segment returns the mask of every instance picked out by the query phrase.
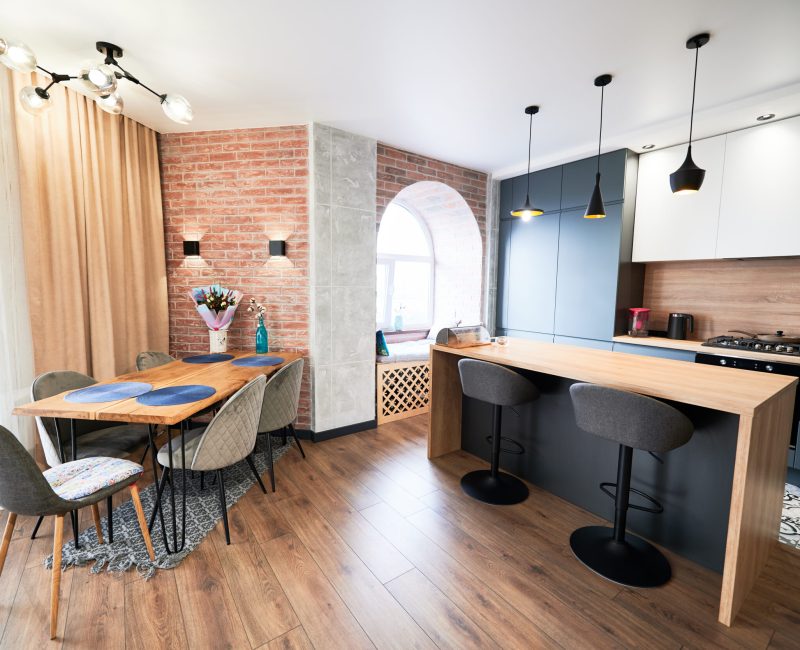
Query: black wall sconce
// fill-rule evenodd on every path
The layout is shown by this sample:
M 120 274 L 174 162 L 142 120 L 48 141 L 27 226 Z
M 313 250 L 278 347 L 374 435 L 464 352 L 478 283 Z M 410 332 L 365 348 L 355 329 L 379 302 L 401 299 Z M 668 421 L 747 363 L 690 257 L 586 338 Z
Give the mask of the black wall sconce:
M 183 248 L 184 256 L 188 257 L 191 256 L 200 256 L 200 242 L 196 240 L 184 240 L 183 244 Z
M 286 255 L 286 244 L 285 240 L 269 240 L 269 253 L 272 258 L 278 256 L 285 257 Z

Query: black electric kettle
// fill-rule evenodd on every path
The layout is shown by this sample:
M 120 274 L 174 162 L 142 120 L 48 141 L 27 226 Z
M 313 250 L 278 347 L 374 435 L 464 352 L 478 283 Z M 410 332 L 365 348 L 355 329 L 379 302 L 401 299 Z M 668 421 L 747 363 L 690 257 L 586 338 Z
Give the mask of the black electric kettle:
M 674 339 L 683 340 L 687 338 L 687 325 L 690 333 L 694 331 L 694 324 L 693 315 L 682 313 L 669 313 L 667 329 L 667 338 Z

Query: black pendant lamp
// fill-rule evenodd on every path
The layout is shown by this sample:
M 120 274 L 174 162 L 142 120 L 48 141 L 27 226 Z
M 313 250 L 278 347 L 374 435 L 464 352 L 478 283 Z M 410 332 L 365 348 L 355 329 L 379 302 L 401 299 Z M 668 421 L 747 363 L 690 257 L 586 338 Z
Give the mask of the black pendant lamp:
M 604 98 L 604 88 L 612 81 L 612 76 L 608 74 L 604 74 L 595 78 L 594 85 L 601 88 L 600 122 L 599 131 L 596 179 L 594 187 L 584 218 L 589 219 L 601 219 L 606 217 L 600 186 L 600 157 L 602 137 L 603 114 Z
M 693 115 L 694 111 L 699 50 L 702 46 L 709 42 L 710 36 L 707 32 L 691 37 L 686 43 L 687 49 L 695 49 L 695 61 L 690 122 L 689 144 L 685 160 L 679 168 L 670 175 L 670 184 L 673 194 L 684 194 L 697 192 L 702 185 L 706 171 L 697 166 L 692 159 L 692 153 Z
M 533 206 L 530 199 L 530 168 L 531 154 L 532 132 L 532 121 L 533 115 L 539 112 L 539 106 L 527 106 L 525 112 L 529 117 L 529 135 L 527 175 L 526 180 L 527 184 L 526 189 L 526 197 L 524 205 L 518 208 L 511 210 L 510 214 L 515 217 L 519 217 L 525 222 L 529 221 L 532 217 L 543 215 L 543 210 Z

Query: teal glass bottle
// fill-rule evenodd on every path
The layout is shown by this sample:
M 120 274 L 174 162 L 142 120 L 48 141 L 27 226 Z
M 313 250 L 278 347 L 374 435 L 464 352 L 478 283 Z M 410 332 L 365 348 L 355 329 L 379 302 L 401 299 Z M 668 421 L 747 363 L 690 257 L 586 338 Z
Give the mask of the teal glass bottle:
M 256 354 L 264 354 L 268 352 L 268 333 L 264 324 L 263 317 L 259 316 L 258 320 L 258 324 L 256 332 Z

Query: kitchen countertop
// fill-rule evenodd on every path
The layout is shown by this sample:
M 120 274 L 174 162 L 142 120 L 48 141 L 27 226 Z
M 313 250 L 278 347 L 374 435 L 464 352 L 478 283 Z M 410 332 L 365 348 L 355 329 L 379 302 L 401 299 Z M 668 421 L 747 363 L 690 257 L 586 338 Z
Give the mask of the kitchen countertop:
M 654 347 L 660 347 L 723 356 L 745 358 L 767 361 L 773 361 L 800 365 L 800 356 L 795 356 L 779 354 L 747 351 L 747 350 L 730 349 L 715 347 L 703 346 L 703 341 L 695 340 L 679 340 L 662 337 L 634 337 L 626 335 L 613 337 L 613 342 Z

